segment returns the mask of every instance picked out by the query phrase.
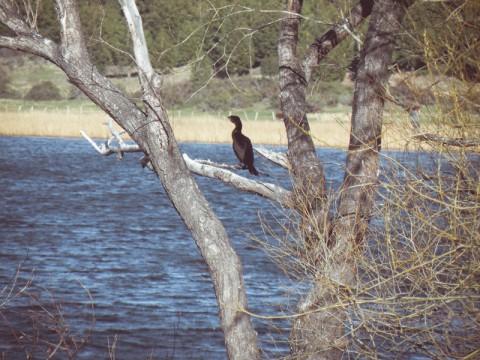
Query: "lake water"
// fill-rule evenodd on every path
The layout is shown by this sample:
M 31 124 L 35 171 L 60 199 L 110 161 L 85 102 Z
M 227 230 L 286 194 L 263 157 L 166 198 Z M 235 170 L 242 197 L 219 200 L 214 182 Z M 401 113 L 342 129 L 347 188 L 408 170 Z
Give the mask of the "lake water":
M 79 359 L 109 359 L 109 348 L 115 348 L 115 359 L 226 359 L 226 354 L 217 314 L 218 310 L 209 276 L 192 238 L 166 196 L 154 173 L 139 166 L 139 154 L 127 154 L 124 160 L 100 156 L 85 140 L 12 137 L 0 137 L 0 336 L 0 359 L 25 359 L 27 352 L 41 359 L 49 356 L 54 346 L 44 344 L 48 341 L 55 345 L 64 324 L 76 339 L 88 338 L 88 342 L 75 356 Z M 295 308 L 298 284 L 292 284 L 252 240 L 251 236 L 265 238 L 257 215 L 277 211 L 274 205 L 262 198 L 236 190 L 218 181 L 197 177 L 198 183 L 218 216 L 224 224 L 232 242 L 242 260 L 251 311 L 260 315 L 281 315 Z M 265 358 L 277 358 L 288 353 L 289 321 L 253 319 Z M 235 164 L 236 160 L 230 144 L 181 144 L 182 151 L 195 158 Z M 318 154 L 324 163 L 326 179 L 332 189 L 337 189 L 342 181 L 345 151 L 331 149 L 318 149 Z M 385 155 L 396 158 L 407 168 L 415 170 L 418 165 L 436 164 L 429 153 L 392 152 Z M 261 179 L 290 188 L 289 176 L 285 170 L 263 163 L 257 155 L 256 168 L 272 175 Z M 391 162 L 383 155 L 381 179 L 391 171 Z M 53 358 L 66 360 L 68 352 L 59 350 Z M 65 343 L 73 354 L 75 347 L 71 339 Z M 408 177 L 408 171 L 402 174 L 401 168 L 395 176 Z M 446 161 L 444 167 L 448 171 L 450 165 Z M 248 171 L 239 171 L 250 178 Z
M 0 320 L 0 352 L 2 359 L 25 359 L 25 352 L 20 343 L 32 351 L 32 345 L 27 335 L 38 329 L 54 339 L 51 321 L 32 314 L 31 310 L 39 310 L 39 303 L 52 312 L 52 303 L 60 307 L 71 332 L 82 338 L 92 329 L 88 342 L 76 356 L 81 359 L 108 358 L 108 347 L 115 342 L 116 359 L 137 359 L 150 357 L 161 359 L 225 359 L 226 355 L 211 283 L 193 240 L 152 172 L 140 168 L 138 154 L 128 154 L 123 161 L 98 155 L 86 141 L 77 139 L 14 138 L 0 137 L 0 207 L 0 279 L 1 303 L 7 299 L 9 289 L 13 287 L 12 295 L 19 291 L 29 278 L 34 278 L 29 293 L 40 302 L 35 304 L 25 294 L 5 305 Z M 218 216 L 222 220 L 243 263 L 250 308 L 254 313 L 274 315 L 282 314 L 282 306 L 295 306 L 295 299 L 287 296 L 289 281 L 249 238 L 248 234 L 263 237 L 257 212 L 269 213 L 273 205 L 259 197 L 241 192 L 214 180 L 198 178 L 199 184 Z M 268 322 L 254 319 L 266 357 L 276 357 L 289 352 L 285 340 L 288 333 L 289 322 L 274 323 L 279 329 L 272 329 Z M 205 144 L 181 144 L 182 150 L 191 157 L 236 164 L 231 145 Z M 339 167 L 345 155 L 342 150 L 318 150 L 327 160 L 326 178 L 336 187 L 341 182 Z M 258 168 L 273 174 L 267 180 L 289 186 L 287 171 L 273 167 L 269 169 L 257 157 Z M 91 299 L 81 284 L 88 290 L 93 300 L 95 323 L 91 323 Z M 49 347 L 41 346 L 34 350 L 41 353 Z M 64 352 L 56 358 L 67 358 Z

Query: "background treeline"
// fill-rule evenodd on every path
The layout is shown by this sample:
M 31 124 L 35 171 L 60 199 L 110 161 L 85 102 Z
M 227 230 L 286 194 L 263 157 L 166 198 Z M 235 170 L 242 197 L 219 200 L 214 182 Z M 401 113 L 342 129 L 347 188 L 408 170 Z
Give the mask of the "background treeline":
M 167 84 L 165 99 L 168 106 L 179 107 L 188 99 L 190 106 L 214 110 L 223 107 L 248 107 L 259 102 L 265 107 L 274 108 L 278 106 L 276 81 L 273 77 L 278 74 L 277 46 L 280 22 L 283 16 L 284 1 L 270 0 L 259 2 L 255 0 L 178 0 L 174 1 L 144 0 L 137 3 L 142 17 L 147 40 L 154 64 L 158 71 L 168 75 L 180 67 L 188 67 L 188 76 L 176 78 L 176 84 Z M 130 37 L 117 0 L 83 0 L 78 3 L 87 44 L 93 61 L 107 76 L 116 77 L 130 75 L 134 67 Z M 457 2 L 419 1 L 411 10 L 405 22 L 405 31 L 399 41 L 392 66 L 392 71 L 408 71 L 424 69 L 426 54 L 420 40 L 426 37 L 437 39 L 441 47 L 443 36 L 456 36 L 442 32 L 442 27 Z M 357 40 L 350 38 L 330 53 L 315 74 L 316 83 L 311 96 L 311 110 L 340 105 L 350 105 L 352 85 L 341 81 L 349 74 L 354 77 L 360 47 L 367 24 L 355 33 Z M 304 51 L 315 38 L 331 27 L 352 5 L 353 1 L 338 1 L 321 0 L 305 2 L 303 14 L 302 31 L 307 34 L 297 50 Z M 60 39 L 52 0 L 42 0 L 30 15 L 32 26 L 36 26 L 41 33 L 54 40 Z M 480 72 L 477 66 L 464 60 L 456 75 L 463 79 L 478 80 Z M 479 5 L 471 2 L 471 10 L 464 12 L 470 19 L 464 19 L 471 27 L 470 34 L 479 34 Z M 0 97 L 8 95 L 8 70 L 0 65 Z M 458 52 L 467 52 L 472 38 L 458 38 Z M 52 84 L 43 83 L 54 100 L 59 97 Z M 38 87 L 29 95 L 31 99 L 47 93 Z M 207 83 L 214 86 L 207 86 L 200 96 L 195 96 L 196 91 Z M 439 48 L 438 58 L 441 59 L 441 52 L 452 50 Z M 19 5 L 18 12 L 26 12 L 25 8 Z M 227 77 L 229 85 L 220 82 Z M 238 97 L 238 89 L 243 91 L 242 97 Z M 0 28 L 0 34 L 7 30 Z M 135 90 L 130 96 L 135 97 Z
M 162 71 L 194 62 L 200 67 L 207 65 L 216 71 L 218 76 L 247 74 L 251 68 L 262 68 L 262 74 L 272 75 L 278 73 L 277 48 L 280 21 L 283 15 L 284 1 L 270 0 L 259 2 L 255 0 L 232 1 L 228 0 L 179 0 L 173 1 L 145 0 L 138 3 L 143 22 L 149 49 L 152 53 L 158 67 Z M 133 65 L 130 37 L 117 0 L 81 0 L 78 4 L 87 41 L 93 61 L 100 67 Z M 423 1 L 416 5 L 405 25 L 406 31 L 395 57 L 395 62 L 401 70 L 411 70 L 423 67 L 422 50 L 411 34 L 421 35 L 425 32 L 436 33 L 444 20 L 451 14 L 444 2 Z M 334 2 L 327 0 L 306 2 L 304 9 L 303 31 L 308 34 L 301 49 L 305 48 L 314 38 L 326 30 L 347 11 L 351 5 L 348 1 Z M 341 79 L 354 59 L 356 43 L 352 40 L 330 55 L 337 68 L 320 71 L 329 80 Z M 40 32 L 55 40 L 59 38 L 57 30 L 53 0 L 42 0 L 39 4 L 35 22 Z M 18 11 L 26 11 L 20 7 Z

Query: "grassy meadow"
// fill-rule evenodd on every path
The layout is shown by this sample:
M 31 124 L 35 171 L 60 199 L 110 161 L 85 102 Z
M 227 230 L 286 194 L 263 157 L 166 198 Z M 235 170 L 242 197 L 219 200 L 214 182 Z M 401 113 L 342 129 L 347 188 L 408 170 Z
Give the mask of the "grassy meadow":
M 65 75 L 50 63 L 32 59 L 25 57 L 9 74 L 9 82 L 6 88 L 18 95 L 17 99 L 0 99 L 0 136 L 79 137 L 82 129 L 93 138 L 104 139 L 111 135 L 105 123 L 109 118 L 89 100 L 80 98 L 70 100 L 74 88 L 66 79 Z M 212 111 L 208 112 L 190 108 L 174 110 L 170 112 L 170 120 L 178 142 L 201 142 L 230 143 L 233 124 L 225 120 L 229 113 L 224 111 Z M 315 146 L 324 147 L 347 148 L 349 139 L 350 121 L 350 106 L 340 105 L 335 107 L 326 108 L 320 113 L 308 114 Z M 232 112 L 241 117 L 244 127 L 244 133 L 249 136 L 254 144 L 275 145 L 286 145 L 287 141 L 283 121 L 277 120 L 271 110 L 263 104 Z M 390 109 L 387 113 L 385 137 L 382 141 L 384 148 L 402 148 L 406 142 L 401 139 L 412 134 L 402 134 L 400 129 L 410 129 L 406 119 L 406 115 Z M 26 95 L 32 85 L 46 79 L 53 81 L 64 100 L 48 101 L 40 101 L 26 100 Z M 118 86 L 131 96 L 137 91 L 139 86 L 136 78 L 111 79 Z M 166 78 L 168 84 L 174 84 L 188 79 L 189 73 L 185 67 Z
M 77 106 L 56 108 L 39 106 L 34 107 L 26 105 L 19 111 L 0 111 L 0 135 L 5 136 L 76 137 L 81 137 L 80 130 L 84 131 L 93 138 L 104 139 L 110 136 L 108 128 L 105 124 L 109 117 L 99 110 Z M 188 111 L 175 111 L 170 113 L 170 120 L 178 142 L 202 142 L 225 143 L 231 142 L 231 132 L 234 125 L 225 119 L 228 113 L 208 113 Z M 346 148 L 348 145 L 350 125 L 350 113 L 324 113 L 310 114 L 311 133 L 315 144 L 320 147 L 327 147 Z M 268 116 L 264 114 L 256 119 L 252 116 L 238 112 L 243 120 L 243 132 L 249 136 L 254 144 L 273 145 L 286 145 L 287 141 L 283 121 L 272 119 L 272 115 Z M 404 142 L 398 126 L 389 126 L 387 121 L 384 144 L 389 148 L 398 148 L 403 146 Z

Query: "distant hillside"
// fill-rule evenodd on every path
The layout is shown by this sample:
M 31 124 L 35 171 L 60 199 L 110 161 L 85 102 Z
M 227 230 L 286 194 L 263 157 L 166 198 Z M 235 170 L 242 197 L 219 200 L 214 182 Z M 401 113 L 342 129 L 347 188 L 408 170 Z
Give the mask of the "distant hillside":
M 278 72 L 277 45 L 280 21 L 283 15 L 283 5 L 277 0 L 267 0 L 260 2 L 252 0 L 178 0 L 174 1 L 151 0 L 137 2 L 142 16 L 146 37 L 154 65 L 160 71 L 164 72 L 190 64 L 192 70 L 200 76 L 211 76 L 214 72 L 217 77 L 246 74 L 253 69 L 259 69 L 263 75 L 274 75 Z M 78 1 L 86 41 L 94 63 L 111 75 L 121 75 L 132 64 L 130 37 L 117 0 Z M 395 56 L 395 62 L 401 70 L 417 69 L 423 65 L 421 58 L 422 50 L 408 32 L 421 34 L 425 31 L 432 31 L 443 22 L 443 2 L 420 2 L 412 8 L 405 25 L 407 31 Z M 298 47 L 300 52 L 317 37 L 325 31 L 347 11 L 336 7 L 333 3 L 348 7 L 347 2 L 334 2 L 327 0 L 304 3 L 302 30 L 302 42 Z M 355 42 L 350 40 L 328 55 L 328 66 L 319 69 L 318 77 L 329 81 L 343 79 L 346 72 L 355 62 Z M 39 32 L 57 42 L 59 34 L 52 0 L 41 0 L 37 20 Z M 365 25 L 357 33 L 362 38 Z M 0 27 L 0 35 L 7 30 Z
M 261 3 L 251 0 L 234 1 L 228 0 L 178 0 L 174 2 L 152 0 L 138 3 L 155 69 L 165 75 L 164 101 L 170 109 L 192 108 L 211 111 L 252 108 L 270 109 L 277 112 L 279 108 L 277 76 L 278 72 L 277 46 L 279 21 L 283 15 L 277 0 L 267 0 Z M 139 87 L 135 68 L 132 62 L 130 38 L 116 0 L 104 0 L 100 2 L 78 1 L 87 45 L 92 58 L 102 72 L 134 101 L 139 98 Z M 83 95 L 68 82 L 64 74 L 48 62 L 0 49 L 0 98 L 40 100 L 47 92 L 55 99 L 69 100 L 82 99 Z M 412 7 L 405 25 L 406 31 L 400 38 L 391 69 L 400 73 L 423 68 L 421 76 L 427 75 L 425 56 L 434 56 L 430 61 L 436 64 L 436 71 L 442 71 L 442 36 L 450 36 L 441 32 L 449 4 L 442 2 L 422 1 Z M 309 112 L 351 105 L 353 85 L 348 76 L 355 68 L 358 43 L 350 39 L 337 46 L 317 68 L 308 97 Z M 304 51 L 314 38 L 330 27 L 333 22 L 339 19 L 341 10 L 327 0 L 304 3 L 302 30 L 305 35 L 298 51 Z M 54 40 L 59 40 L 52 0 L 39 1 L 38 24 L 39 31 Z M 411 84 L 397 82 L 390 90 L 394 96 L 427 105 L 431 100 L 431 91 L 427 89 L 419 96 L 414 96 Z M 464 67 L 451 67 L 452 76 L 459 78 L 480 79 L 480 71 L 475 62 L 463 61 Z M 438 54 L 424 54 L 415 36 L 428 36 L 439 43 L 431 46 Z M 465 48 L 469 43 L 462 44 L 463 39 L 458 39 L 458 48 Z M 367 23 L 357 33 L 361 40 Z M 472 25 L 479 23 L 472 10 Z

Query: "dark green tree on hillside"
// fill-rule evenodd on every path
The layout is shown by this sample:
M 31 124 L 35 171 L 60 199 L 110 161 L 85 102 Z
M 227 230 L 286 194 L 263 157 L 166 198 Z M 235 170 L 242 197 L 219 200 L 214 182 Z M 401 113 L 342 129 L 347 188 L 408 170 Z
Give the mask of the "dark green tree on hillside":
M 184 65 L 198 57 L 199 45 L 202 38 L 202 25 L 204 14 L 204 9 L 203 1 L 186 0 L 172 1 L 151 0 L 149 1 L 143 1 L 138 4 L 140 13 L 143 21 L 147 42 L 151 52 L 154 65 L 158 63 L 164 68 L 171 68 Z
M 131 54 L 131 42 L 123 16 L 115 0 L 106 0 L 101 3 L 93 2 L 81 2 L 79 5 L 79 13 L 85 25 L 84 35 L 87 46 L 92 55 L 92 61 L 98 66 L 103 69 L 109 66 L 133 66 L 134 62 Z

